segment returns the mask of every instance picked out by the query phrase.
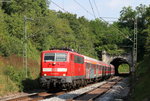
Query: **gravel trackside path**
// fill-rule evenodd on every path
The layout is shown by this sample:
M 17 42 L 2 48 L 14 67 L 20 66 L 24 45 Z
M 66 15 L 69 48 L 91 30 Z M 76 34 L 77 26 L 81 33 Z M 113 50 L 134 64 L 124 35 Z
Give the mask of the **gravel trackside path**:
M 115 85 L 113 86 L 111 90 L 108 91 L 108 92 L 101 96 L 97 99 L 95 100 L 98 101 L 125 101 L 124 98 L 126 98 L 128 95 L 130 90 L 129 83 L 129 78 L 124 78 L 124 79 L 120 81 Z
M 42 100 L 43 101 L 67 101 L 65 100 L 70 99 L 77 96 L 82 94 L 93 89 L 98 87 L 99 86 L 104 84 L 105 82 L 106 84 L 106 81 L 102 81 L 104 82 L 97 83 L 90 86 L 85 87 L 74 91 L 72 91 L 63 95 L 62 95 L 48 99 Z

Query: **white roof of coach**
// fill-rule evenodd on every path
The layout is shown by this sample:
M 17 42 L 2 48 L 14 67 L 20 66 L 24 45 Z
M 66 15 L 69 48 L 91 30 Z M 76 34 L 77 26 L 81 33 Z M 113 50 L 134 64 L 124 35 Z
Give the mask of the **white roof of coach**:
M 89 60 L 92 61 L 105 65 L 108 65 L 106 66 L 111 65 L 104 62 L 90 57 L 83 55 L 85 60 Z M 86 61 L 86 62 L 87 62 L 88 61 Z
M 101 62 L 99 60 L 86 56 L 82 55 L 84 56 L 84 59 L 91 60 L 97 62 Z

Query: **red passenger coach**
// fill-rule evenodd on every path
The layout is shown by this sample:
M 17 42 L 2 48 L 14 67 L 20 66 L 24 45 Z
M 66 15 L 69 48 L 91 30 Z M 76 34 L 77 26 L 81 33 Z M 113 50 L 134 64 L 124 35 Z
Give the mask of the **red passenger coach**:
M 87 84 L 88 82 L 93 81 L 100 80 L 101 78 L 108 77 L 114 75 L 114 67 L 111 65 L 105 64 L 105 63 L 89 57 L 79 54 L 69 49 L 65 50 L 51 50 L 43 51 L 41 54 L 41 64 L 40 79 L 40 83 L 42 87 L 51 88 L 51 87 L 72 88 L 82 86 Z

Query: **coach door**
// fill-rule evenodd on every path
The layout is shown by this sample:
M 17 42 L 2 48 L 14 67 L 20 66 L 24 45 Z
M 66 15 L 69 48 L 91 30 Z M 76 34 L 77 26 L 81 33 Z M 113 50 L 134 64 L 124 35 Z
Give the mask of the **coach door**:
M 105 68 L 106 70 L 105 66 L 102 66 L 102 75 L 104 78 L 105 75 L 105 70 L 106 72 Z
M 90 78 L 94 78 L 94 64 L 90 64 Z
M 89 79 L 90 77 L 90 64 L 88 63 L 86 63 L 86 78 Z

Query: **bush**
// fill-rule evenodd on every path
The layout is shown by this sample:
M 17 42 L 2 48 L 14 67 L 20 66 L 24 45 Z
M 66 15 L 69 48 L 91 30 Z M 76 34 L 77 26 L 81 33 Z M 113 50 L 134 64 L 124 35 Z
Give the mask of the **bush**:
M 36 74 L 32 74 L 31 76 L 31 71 L 34 71 L 30 69 L 28 69 L 27 75 L 28 73 L 28 78 L 26 78 L 26 73 L 24 69 L 21 69 L 15 68 L 11 66 L 7 66 L 4 73 L 8 76 L 8 79 L 9 77 L 12 81 L 13 82 L 18 86 L 20 92 L 21 91 L 25 91 L 34 89 L 38 89 L 39 88 L 38 77 L 33 76 Z M 34 78 L 36 79 L 31 79 Z
M 22 70 L 18 70 L 15 68 L 11 66 L 7 66 L 5 70 L 5 75 L 7 75 L 15 84 L 16 82 L 16 84 L 19 88 L 20 92 L 21 91 L 23 90 L 22 81 L 23 80 L 25 79 L 25 72 Z
M 7 67 L 6 68 L 2 68 L 4 67 L 0 64 L 0 71 L 1 69 L 0 76 L 1 80 L 0 81 L 0 96 L 10 93 L 14 92 L 18 92 L 19 90 L 19 89 L 15 82 L 14 82 L 10 79 L 8 75 L 5 75 L 4 71 L 5 71 Z

